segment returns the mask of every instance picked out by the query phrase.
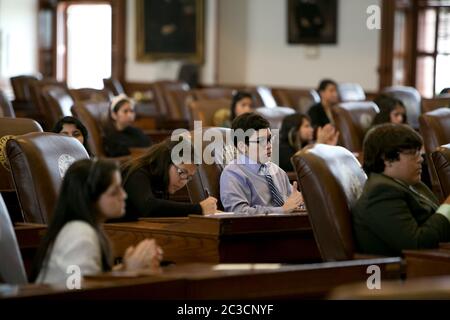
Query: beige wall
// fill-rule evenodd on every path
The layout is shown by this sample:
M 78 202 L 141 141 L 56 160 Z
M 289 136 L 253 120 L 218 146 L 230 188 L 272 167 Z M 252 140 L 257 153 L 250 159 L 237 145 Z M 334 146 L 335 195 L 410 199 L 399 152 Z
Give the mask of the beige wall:
M 340 82 L 358 82 L 367 90 L 376 90 L 378 86 L 379 39 L 380 31 L 371 31 L 366 28 L 366 8 L 373 4 L 380 4 L 380 0 L 339 0 L 338 31 L 338 45 L 325 45 L 313 48 L 302 45 L 288 45 L 286 27 L 287 1 L 273 0 L 220 0 L 220 45 L 219 82 L 224 84 L 243 83 L 254 85 L 261 84 L 277 86 L 316 87 L 322 77 L 330 77 Z M 307 58 L 308 50 L 318 50 L 317 57 Z
M 9 78 L 21 74 L 35 74 L 37 71 L 37 18 L 37 0 L 0 0 L 0 84 L 4 89 L 9 83 Z

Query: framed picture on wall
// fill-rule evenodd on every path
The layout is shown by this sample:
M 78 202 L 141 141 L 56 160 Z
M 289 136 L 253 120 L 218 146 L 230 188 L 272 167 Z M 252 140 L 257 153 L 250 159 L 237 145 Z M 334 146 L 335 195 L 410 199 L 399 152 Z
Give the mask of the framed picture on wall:
M 138 61 L 153 61 L 165 59 L 176 59 L 198 63 L 203 63 L 204 39 L 204 0 L 137 0 L 136 3 L 136 34 L 137 38 L 136 47 Z
M 288 0 L 288 44 L 336 44 L 337 40 L 338 0 Z

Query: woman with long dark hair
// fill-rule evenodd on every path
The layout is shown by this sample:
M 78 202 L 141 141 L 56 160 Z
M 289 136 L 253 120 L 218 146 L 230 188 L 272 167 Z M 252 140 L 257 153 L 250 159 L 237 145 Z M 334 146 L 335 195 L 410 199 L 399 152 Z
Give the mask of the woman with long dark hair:
M 312 126 L 310 117 L 304 114 L 297 113 L 284 117 L 280 131 L 280 147 L 279 151 L 280 159 L 279 157 L 280 167 L 287 172 L 294 170 L 290 159 L 299 150 L 309 145 L 314 143 L 314 129 Z M 331 124 L 327 124 L 323 127 L 317 127 L 317 143 L 336 145 L 339 134 Z
M 71 273 L 68 268 L 72 266 L 80 267 L 81 275 L 89 275 L 112 270 L 113 266 L 110 246 L 102 227 L 102 223 L 108 219 L 121 217 L 125 211 L 125 200 L 127 196 L 122 188 L 120 172 L 117 165 L 113 162 L 105 160 L 90 160 L 86 159 L 75 162 L 68 170 L 63 180 L 58 200 L 47 232 L 38 253 L 31 275 L 30 280 L 42 283 L 64 284 Z M 145 239 L 135 247 L 127 248 L 123 258 L 123 264 L 116 266 L 113 270 L 136 270 L 157 267 L 162 257 L 162 251 L 153 240 Z
M 178 202 L 169 200 L 169 195 L 183 188 L 193 177 L 197 169 L 193 157 L 194 157 L 193 146 L 189 143 L 186 144 L 189 153 L 184 155 L 183 150 L 173 160 L 173 150 L 184 142 L 172 141 L 168 139 L 151 147 L 143 156 L 131 160 L 125 164 L 122 171 L 124 179 L 124 188 L 128 194 L 127 205 L 127 218 L 173 216 L 186 216 L 190 214 L 210 214 L 216 212 L 217 208 L 217 199 L 210 197 L 196 204 Z M 184 161 L 185 157 L 191 159 L 191 161 Z

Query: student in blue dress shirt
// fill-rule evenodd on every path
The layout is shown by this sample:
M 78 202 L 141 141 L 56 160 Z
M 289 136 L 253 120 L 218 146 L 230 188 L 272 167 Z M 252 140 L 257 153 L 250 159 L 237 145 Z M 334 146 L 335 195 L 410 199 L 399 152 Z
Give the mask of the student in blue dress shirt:
M 272 147 L 272 135 L 269 122 L 258 114 L 247 113 L 237 117 L 231 124 L 234 131 L 234 144 L 239 153 L 236 159 L 226 166 L 220 178 L 220 195 L 225 211 L 239 213 L 256 214 L 279 213 L 289 213 L 303 206 L 303 198 L 297 187 L 296 181 L 291 187 L 287 174 L 281 168 L 271 161 Z

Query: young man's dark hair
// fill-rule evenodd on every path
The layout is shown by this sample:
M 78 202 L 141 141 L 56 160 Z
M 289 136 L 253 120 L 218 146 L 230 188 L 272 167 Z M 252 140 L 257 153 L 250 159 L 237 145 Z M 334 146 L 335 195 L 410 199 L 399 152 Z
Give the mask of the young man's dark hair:
M 384 161 L 395 161 L 399 160 L 399 153 L 408 150 L 418 150 L 422 147 L 423 143 L 421 136 L 408 126 L 405 125 L 387 123 L 373 127 L 367 134 L 364 141 L 364 162 L 363 166 L 364 170 L 368 175 L 371 173 L 381 173 L 384 171 L 385 167 Z
M 238 142 L 238 137 L 236 134 L 236 130 L 241 129 L 244 133 L 252 129 L 256 131 L 261 129 L 265 129 L 270 128 L 270 123 L 262 116 L 255 113 L 246 113 L 239 116 L 234 119 L 231 125 L 231 129 L 235 132 L 234 139 L 234 145 L 237 146 Z M 249 135 L 245 135 L 245 142 L 248 146 L 249 140 Z
M 320 92 L 326 90 L 326 88 L 330 85 L 335 85 L 333 86 L 337 87 L 337 83 L 334 81 L 330 79 L 322 79 L 320 83 L 317 91 L 318 91 L 320 95 Z

